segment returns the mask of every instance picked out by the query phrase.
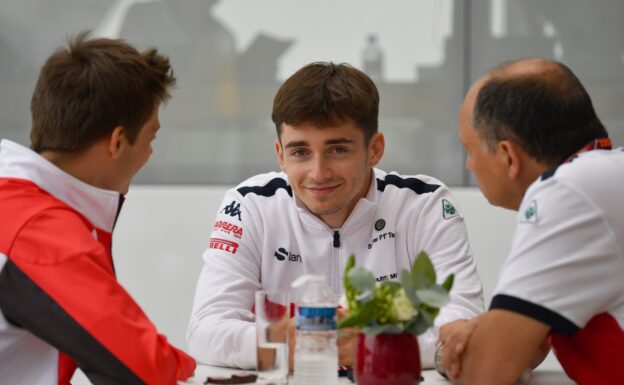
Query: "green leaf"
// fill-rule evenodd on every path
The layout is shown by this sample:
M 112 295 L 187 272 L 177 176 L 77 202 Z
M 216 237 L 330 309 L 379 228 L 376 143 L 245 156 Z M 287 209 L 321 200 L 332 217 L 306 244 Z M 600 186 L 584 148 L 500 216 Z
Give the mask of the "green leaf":
M 427 319 L 421 314 L 420 312 L 415 322 L 414 322 L 406 329 L 413 334 L 418 335 L 422 334 L 428 330 L 432 325 L 432 323 L 429 323 Z
M 434 321 L 436 316 L 439 311 L 435 311 L 431 312 L 427 309 L 420 309 L 420 314 L 423 318 L 425 323 L 430 326 L 429 327 L 433 326 Z
M 413 283 L 411 274 L 405 269 L 401 273 L 401 284 L 407 296 L 415 307 L 419 307 L 418 306 L 420 302 L 417 297 L 415 288 Z
M 399 334 L 405 331 L 397 325 L 391 324 L 384 324 L 382 325 L 373 325 L 364 327 L 362 330 L 363 333 L 371 335 L 374 335 L 382 333 Z
M 346 317 L 342 318 L 338 323 L 338 328 L 343 328 L 354 327 L 361 328 L 367 325 L 374 320 L 376 312 L 376 306 L 375 301 L 370 301 L 372 302 L 368 302 L 350 314 Z
M 436 280 L 436 274 L 433 265 L 430 260 L 427 254 L 423 250 L 417 257 L 413 265 L 411 274 L 414 286 L 418 289 L 428 288 L 435 284 Z
M 382 282 L 381 282 L 380 286 L 385 288 L 387 290 L 386 292 L 392 295 L 401 289 L 401 285 L 399 282 L 389 281 L 384 281 Z
M 367 291 L 372 291 L 375 286 L 375 279 L 373 275 L 368 271 L 361 267 L 354 267 L 349 271 L 348 276 L 351 284 L 357 291 L 361 293 Z
M 343 275 L 344 292 L 346 297 L 349 304 L 349 310 L 353 310 L 351 304 L 355 304 L 355 297 L 357 293 L 349 279 L 349 273 L 355 265 L 355 255 L 351 254 L 347 262 Z
M 454 281 L 454 274 L 450 274 L 445 280 L 442 285 L 442 287 L 447 291 L 445 292 L 449 293 L 453 285 Z
M 365 292 L 358 294 L 355 298 L 356 301 L 362 303 L 366 303 L 374 299 L 374 296 L 373 291 L 369 290 L 366 290 Z
M 353 254 L 352 253 L 349 257 L 345 266 L 344 277 L 346 277 L 349 270 L 355 266 L 355 255 Z
M 420 301 L 429 306 L 436 308 L 441 308 L 449 302 L 449 296 L 445 289 L 439 286 L 435 286 L 427 289 L 416 290 L 416 295 Z

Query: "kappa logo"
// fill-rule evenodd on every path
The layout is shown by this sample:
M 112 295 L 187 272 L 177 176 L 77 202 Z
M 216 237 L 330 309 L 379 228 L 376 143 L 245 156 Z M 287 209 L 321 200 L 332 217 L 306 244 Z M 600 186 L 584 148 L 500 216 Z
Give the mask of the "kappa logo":
M 302 258 L 301 255 L 295 254 L 289 252 L 285 249 L 280 247 L 274 254 L 278 261 L 283 261 L 287 260 L 290 262 L 302 262 Z
M 210 238 L 209 247 L 209 248 L 213 249 L 222 250 L 228 252 L 232 254 L 236 254 L 239 244 L 228 240 L 227 240 L 219 238 Z
M 527 207 L 524 212 L 520 219 L 520 222 L 525 223 L 536 223 L 538 219 L 537 202 L 534 200 L 532 200 Z
M 226 221 L 222 221 L 220 220 L 214 223 L 213 229 L 229 235 L 230 234 L 239 239 L 241 239 L 243 235 L 243 228 L 236 225 L 234 225 Z
M 235 201 L 232 201 L 230 204 L 225 206 L 220 212 L 230 216 L 233 217 L 237 216 L 239 221 L 242 221 L 241 216 L 240 205 L 241 204 Z
M 445 219 L 449 219 L 458 215 L 457 209 L 454 207 L 452 203 L 445 199 L 443 199 L 442 202 L 442 208 L 443 218 Z

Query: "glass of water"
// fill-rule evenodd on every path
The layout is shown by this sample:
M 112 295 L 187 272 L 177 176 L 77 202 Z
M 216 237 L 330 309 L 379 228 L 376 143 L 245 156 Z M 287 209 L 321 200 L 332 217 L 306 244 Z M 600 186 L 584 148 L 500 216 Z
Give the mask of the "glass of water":
M 255 320 L 257 339 L 257 367 L 259 379 L 276 384 L 286 384 L 289 370 L 288 339 L 289 335 L 290 309 L 288 294 L 285 290 L 275 289 L 257 291 L 255 299 Z

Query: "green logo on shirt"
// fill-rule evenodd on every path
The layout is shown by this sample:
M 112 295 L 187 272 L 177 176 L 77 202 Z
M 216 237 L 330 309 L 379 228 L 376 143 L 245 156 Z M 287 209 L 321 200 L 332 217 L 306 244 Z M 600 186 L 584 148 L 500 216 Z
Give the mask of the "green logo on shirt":
M 521 222 L 528 223 L 536 223 L 537 221 L 537 204 L 535 200 L 532 200 L 529 204 L 520 220 Z
M 449 219 L 457 215 L 457 211 L 455 207 L 448 200 L 444 199 L 442 200 L 443 218 L 445 219 Z

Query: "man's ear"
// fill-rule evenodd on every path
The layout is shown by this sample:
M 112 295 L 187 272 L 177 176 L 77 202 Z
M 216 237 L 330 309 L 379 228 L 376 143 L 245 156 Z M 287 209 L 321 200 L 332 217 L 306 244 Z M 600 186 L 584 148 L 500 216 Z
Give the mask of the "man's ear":
M 122 152 L 128 144 L 125 134 L 125 129 L 121 126 L 116 126 L 110 135 L 108 145 L 108 151 L 111 156 L 115 159 L 120 156 Z
M 281 169 L 283 170 L 284 168 L 284 158 L 283 149 L 279 137 L 277 140 L 276 138 L 274 145 L 277 158 L 279 164 Z
M 498 147 L 501 160 L 506 168 L 508 177 L 513 180 L 517 179 L 519 177 L 522 170 L 522 162 L 523 160 L 521 151 L 518 145 L 511 141 L 507 140 L 503 140 L 498 143 Z
M 376 166 L 382 158 L 385 150 L 385 139 L 383 133 L 377 132 L 371 138 L 369 142 L 368 148 L 369 152 L 369 162 L 372 167 Z

